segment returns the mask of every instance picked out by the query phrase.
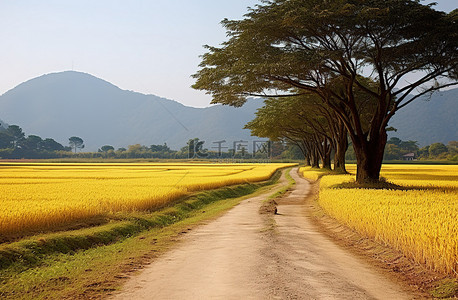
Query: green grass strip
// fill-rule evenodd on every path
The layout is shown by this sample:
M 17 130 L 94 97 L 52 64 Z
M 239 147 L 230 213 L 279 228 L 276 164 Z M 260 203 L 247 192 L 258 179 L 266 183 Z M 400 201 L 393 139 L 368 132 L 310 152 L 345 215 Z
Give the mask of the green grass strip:
M 276 183 L 281 173 L 277 171 L 270 180 L 258 183 L 249 183 L 200 192 L 184 199 L 173 205 L 152 213 L 139 213 L 127 215 L 124 219 L 110 224 L 68 232 L 54 233 L 35 237 L 5 245 L 0 246 L 0 283 L 7 280 L 12 270 L 6 270 L 13 268 L 15 272 L 20 272 L 29 268 L 40 265 L 48 256 L 55 254 L 72 254 L 78 251 L 116 243 L 153 228 L 162 228 L 172 225 L 191 216 L 193 211 L 204 208 L 208 204 L 221 200 L 235 198 L 250 194 L 262 187 Z
M 285 172 L 285 177 L 289 183 L 275 193 L 270 196 L 266 201 L 268 201 L 279 197 L 283 195 L 296 183 L 294 179 L 291 177 L 290 172 L 292 168 L 288 168 Z

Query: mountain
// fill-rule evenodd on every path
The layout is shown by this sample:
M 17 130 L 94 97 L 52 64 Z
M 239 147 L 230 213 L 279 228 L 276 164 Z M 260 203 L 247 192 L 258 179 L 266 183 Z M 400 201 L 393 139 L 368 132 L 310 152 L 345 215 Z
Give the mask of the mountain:
M 450 141 L 458 140 L 458 89 L 451 90 L 436 92 L 429 97 L 424 96 L 414 101 L 398 111 L 393 117 L 388 125 L 397 129 L 397 132 L 390 132 L 389 137 L 395 136 L 403 140 L 412 140 L 417 141 L 422 147 L 433 143 L 440 142 L 446 144 Z
M 85 150 L 95 151 L 100 147 L 107 144 L 116 148 L 138 143 L 146 145 L 167 143 L 172 149 L 178 149 L 184 146 L 189 139 L 197 137 L 206 141 L 205 147 L 212 148 L 212 142 L 227 140 L 226 146 L 237 140 L 253 140 L 248 130 L 243 129 L 244 125 L 253 118 L 254 113 L 262 104 L 262 100 L 251 100 L 242 108 L 217 105 L 206 108 L 187 107 L 177 102 L 152 95 L 146 95 L 121 89 L 108 82 L 85 73 L 68 71 L 44 75 L 25 82 L 0 96 L 0 117 L 8 123 L 20 125 L 27 134 L 35 134 L 44 138 L 50 137 L 67 146 L 69 136 L 80 136 L 86 144 Z
M 68 145 L 68 137 L 79 136 L 84 140 L 87 151 L 95 151 L 102 146 L 108 144 L 117 148 L 139 143 L 144 145 L 161 144 L 166 143 L 173 149 L 177 150 L 185 145 L 188 140 L 196 137 L 206 141 L 204 146 L 210 149 L 217 146 L 211 142 L 227 140 L 222 146 L 231 148 L 235 141 L 244 140 L 250 143 L 258 138 L 250 136 L 249 130 L 243 129 L 244 125 L 254 118 L 254 113 L 263 103 L 258 99 L 251 99 L 241 108 L 218 105 L 205 108 L 187 107 L 177 102 L 152 95 L 146 95 L 121 89 L 108 82 L 85 73 L 68 71 L 40 76 L 23 83 L 0 96 L 0 118 L 9 124 L 16 124 L 23 128 L 26 134 L 35 134 L 45 138 L 53 138 L 64 145 Z M 421 146 L 435 142 L 446 143 L 451 140 L 458 140 L 458 128 L 456 115 L 458 111 L 458 89 L 433 94 L 429 101 L 420 98 L 396 113 L 389 125 L 399 129 L 396 133 L 389 134 L 405 140 L 417 140 Z

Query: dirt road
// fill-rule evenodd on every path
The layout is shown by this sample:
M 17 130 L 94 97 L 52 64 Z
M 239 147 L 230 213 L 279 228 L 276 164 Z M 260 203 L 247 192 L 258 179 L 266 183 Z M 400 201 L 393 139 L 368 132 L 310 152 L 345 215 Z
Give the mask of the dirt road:
M 310 188 L 308 182 L 297 175 L 297 169 L 293 169 L 291 174 L 296 181 L 294 189 L 290 194 L 278 201 L 278 215 L 266 216 L 258 213 L 266 194 L 247 199 L 220 218 L 189 233 L 178 247 L 165 254 L 128 281 L 121 292 L 112 298 L 117 299 L 408 299 L 412 297 L 399 286 L 385 278 L 365 262 L 342 249 L 320 233 L 308 217 L 310 208 L 306 197 Z

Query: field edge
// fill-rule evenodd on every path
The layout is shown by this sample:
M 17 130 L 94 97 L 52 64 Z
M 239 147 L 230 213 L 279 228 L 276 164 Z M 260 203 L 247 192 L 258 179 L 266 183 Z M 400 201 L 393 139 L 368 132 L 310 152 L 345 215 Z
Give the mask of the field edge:
M 300 174 L 305 179 L 312 185 L 310 199 L 312 206 L 312 213 L 311 218 L 319 230 L 321 232 L 330 238 L 340 246 L 348 250 L 375 267 L 378 271 L 383 273 L 394 281 L 399 283 L 410 289 L 413 293 L 422 298 L 452 298 L 458 296 L 458 282 L 455 278 L 430 270 L 425 266 L 409 259 L 401 252 L 388 245 L 382 244 L 357 232 L 346 225 L 340 222 L 325 212 L 318 202 L 319 192 L 320 176 L 315 180 L 305 178 Z
M 95 295 L 103 295 L 118 287 L 124 276 L 112 275 L 134 271 L 169 248 L 176 242 L 176 238 L 190 230 L 197 224 L 213 219 L 252 195 L 267 191 L 278 182 L 281 174 L 286 168 L 277 170 L 269 180 L 256 183 L 249 183 L 199 192 L 157 212 L 134 216 L 128 221 L 122 221 L 118 223 L 100 226 L 99 231 L 93 228 L 54 234 L 47 240 L 46 235 L 7 245 L 9 249 L 0 249 L 0 297 L 5 298 L 89 298 Z M 64 265 L 73 266 L 81 258 L 88 267 L 84 270 L 71 273 L 61 271 Z M 99 263 L 112 272 L 102 272 L 104 280 L 98 281 L 99 276 L 90 265 L 98 265 Z M 100 253 L 107 252 L 111 254 L 113 249 L 121 248 L 112 260 L 106 261 L 106 256 Z M 41 280 L 37 281 L 36 276 L 42 276 Z

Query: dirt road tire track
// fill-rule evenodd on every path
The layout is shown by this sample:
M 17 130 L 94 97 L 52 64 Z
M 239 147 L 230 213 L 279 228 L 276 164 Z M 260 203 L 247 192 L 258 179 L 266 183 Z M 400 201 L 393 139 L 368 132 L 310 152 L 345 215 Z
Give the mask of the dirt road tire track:
M 403 288 L 392 282 L 364 261 L 344 250 L 318 231 L 308 215 L 306 196 L 309 192 L 310 186 L 307 181 L 297 175 L 297 169 L 292 169 L 291 174 L 296 181 L 296 185 L 288 195 L 278 201 L 278 215 L 268 216 L 259 214 L 259 209 L 268 194 L 264 194 L 245 200 L 221 217 L 190 232 L 176 248 L 161 256 L 139 274 L 128 280 L 121 292 L 115 295 L 112 299 L 408 299 L 413 297 Z

